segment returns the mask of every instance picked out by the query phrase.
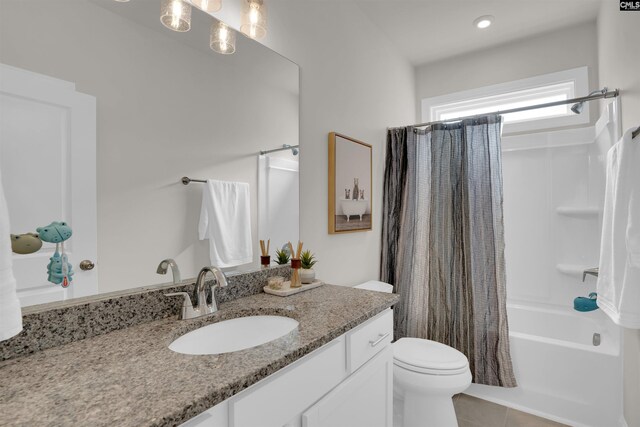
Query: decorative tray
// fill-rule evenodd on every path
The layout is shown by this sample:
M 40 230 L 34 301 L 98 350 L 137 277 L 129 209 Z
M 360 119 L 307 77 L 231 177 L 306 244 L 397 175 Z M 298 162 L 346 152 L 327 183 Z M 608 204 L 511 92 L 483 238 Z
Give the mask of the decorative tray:
M 302 286 L 298 288 L 290 288 L 290 281 L 283 282 L 282 288 L 277 290 L 266 286 L 263 289 L 265 293 L 278 296 L 284 297 L 292 295 L 315 288 L 321 286 L 325 283 L 319 280 L 315 280 L 309 284 L 302 284 Z

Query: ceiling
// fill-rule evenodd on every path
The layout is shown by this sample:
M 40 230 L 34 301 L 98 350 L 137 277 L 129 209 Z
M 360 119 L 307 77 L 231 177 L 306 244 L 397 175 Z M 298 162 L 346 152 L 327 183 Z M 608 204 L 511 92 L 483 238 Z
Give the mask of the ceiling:
M 363 12 L 391 41 L 402 55 L 415 65 L 427 63 L 520 39 L 584 22 L 595 20 L 600 6 L 600 0 L 502 0 L 498 1 L 476 0 L 356 0 L 355 2 Z M 489 28 L 479 31 L 472 22 L 481 15 L 492 15 L 496 18 Z

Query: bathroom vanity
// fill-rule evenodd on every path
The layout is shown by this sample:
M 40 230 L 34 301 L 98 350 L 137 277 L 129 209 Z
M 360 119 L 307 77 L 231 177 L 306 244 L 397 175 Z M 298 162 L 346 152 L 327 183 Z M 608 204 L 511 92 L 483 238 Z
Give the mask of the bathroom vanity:
M 393 312 L 388 309 L 365 322 L 235 396 L 217 405 L 182 425 L 186 427 L 227 426 L 232 427 L 281 426 L 331 427 L 344 426 L 390 427 L 392 423 L 392 380 L 393 358 L 391 343 L 393 332 Z
M 38 425 L 199 426 L 263 427 L 268 426 L 392 426 L 392 312 L 388 308 L 397 302 L 397 295 L 327 285 L 286 298 L 259 293 L 267 274 L 283 274 L 277 268 L 267 273 L 259 272 L 239 278 L 231 277 L 225 294 L 219 294 L 220 310 L 212 315 L 188 321 L 177 321 L 180 302 L 162 295 L 169 291 L 192 290 L 192 283 L 141 290 L 117 297 L 104 297 L 30 309 L 25 312 L 25 331 L 0 346 L 0 378 L 0 425 Z M 216 355 L 186 355 L 169 350 L 169 345 L 180 336 L 206 325 L 224 320 L 255 315 L 275 315 L 293 318 L 299 323 L 296 330 L 271 342 L 241 351 Z

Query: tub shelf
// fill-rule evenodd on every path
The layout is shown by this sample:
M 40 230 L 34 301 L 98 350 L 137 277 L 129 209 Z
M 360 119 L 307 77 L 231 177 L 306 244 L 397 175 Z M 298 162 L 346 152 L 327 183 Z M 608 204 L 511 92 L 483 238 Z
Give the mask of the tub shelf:
M 568 275 L 582 277 L 583 272 L 587 269 L 593 266 L 580 265 L 570 264 L 557 264 L 556 269 L 561 273 Z
M 599 207 L 591 206 L 575 207 L 565 206 L 561 206 L 556 208 L 556 213 L 560 215 L 566 216 L 577 217 L 597 217 L 601 213 L 601 209 Z

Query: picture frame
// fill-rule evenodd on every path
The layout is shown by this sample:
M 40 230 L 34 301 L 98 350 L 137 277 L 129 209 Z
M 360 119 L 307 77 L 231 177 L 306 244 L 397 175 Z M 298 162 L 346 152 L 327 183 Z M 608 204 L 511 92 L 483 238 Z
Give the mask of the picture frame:
M 328 153 L 328 230 L 329 234 L 337 234 L 368 231 L 372 231 L 372 182 L 372 146 L 363 142 L 336 132 L 330 132 L 329 136 Z

